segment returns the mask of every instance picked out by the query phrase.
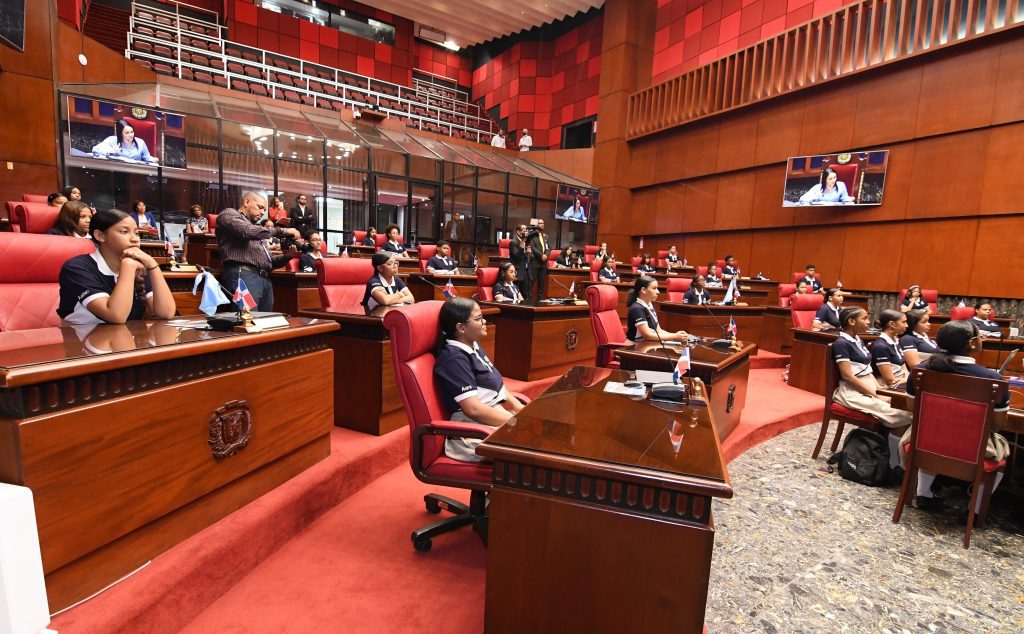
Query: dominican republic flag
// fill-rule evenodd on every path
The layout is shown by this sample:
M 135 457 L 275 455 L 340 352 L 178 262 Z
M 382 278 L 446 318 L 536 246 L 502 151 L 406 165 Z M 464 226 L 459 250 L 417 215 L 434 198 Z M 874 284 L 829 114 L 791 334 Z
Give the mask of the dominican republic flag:
M 639 250 L 643 251 L 645 241 L 644 237 L 641 237 L 639 243 Z
M 247 308 L 250 310 L 256 308 L 257 304 L 243 280 L 239 278 L 236 290 L 232 299 L 235 304 L 241 309 Z
M 169 256 L 174 257 L 174 248 L 172 243 L 169 237 L 165 237 L 165 248 Z
M 678 382 L 682 376 L 686 374 L 690 367 L 690 355 L 689 348 L 683 347 L 673 373 L 673 382 Z
M 457 291 L 450 277 L 447 283 L 444 287 L 443 291 L 446 298 L 450 298 L 457 295 Z
M 737 338 L 738 334 L 738 330 L 737 325 L 733 317 L 730 317 L 730 321 L 728 327 L 728 331 L 733 339 Z
M 350 257 L 350 255 L 347 246 L 346 246 L 341 254 L 341 257 L 346 257 L 344 258 Z
M 840 280 L 837 279 L 837 281 L 836 288 L 841 289 L 843 286 Z
M 958 305 L 958 308 L 966 308 L 966 304 L 964 300 L 962 298 Z
M 568 290 L 570 295 L 576 294 L 575 293 L 575 281 L 571 282 L 570 286 Z

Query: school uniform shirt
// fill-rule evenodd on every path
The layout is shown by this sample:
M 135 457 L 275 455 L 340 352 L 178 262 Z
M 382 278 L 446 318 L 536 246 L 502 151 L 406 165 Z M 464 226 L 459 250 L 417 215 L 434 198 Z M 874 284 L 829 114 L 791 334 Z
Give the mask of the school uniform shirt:
M 710 304 L 711 300 L 710 295 L 706 289 L 698 293 L 695 288 L 691 286 L 684 295 L 684 304 L 701 305 Z
M 705 281 L 707 286 L 722 286 L 723 282 L 721 277 L 709 274 L 705 276 Z
M 368 280 L 361 304 L 371 311 L 381 305 L 372 295 L 373 290 L 377 288 L 384 288 L 387 294 L 392 294 L 400 291 L 406 288 L 406 285 L 402 279 L 396 276 L 392 279 L 392 284 L 388 285 L 380 274 L 376 274 Z
M 670 264 L 676 264 L 680 263 L 680 259 L 679 259 L 678 255 L 674 255 L 668 252 L 665 257 L 666 262 Z
M 954 355 L 950 356 L 955 368 L 954 372 L 958 374 L 994 380 L 1004 381 L 1007 379 L 997 371 L 992 369 L 986 368 L 976 363 L 974 357 Z M 1008 411 L 1010 402 L 1009 390 L 1003 400 L 994 407 L 994 411 Z M 908 382 L 906 388 L 906 392 L 911 395 L 914 395 L 914 387 L 912 383 Z M 927 364 L 923 367 L 927 368 Z
M 371 246 L 371 247 L 376 245 L 375 238 L 368 235 L 362 240 L 362 246 Z
M 381 247 L 381 251 L 385 251 L 405 256 L 406 250 L 405 246 L 398 242 L 386 241 Z
M 318 251 L 317 253 L 303 253 L 299 255 L 299 259 L 300 263 L 299 267 L 301 272 L 316 272 L 315 261 L 322 258 L 322 256 Z
M 656 267 L 649 264 L 642 264 L 638 266 L 638 272 L 643 273 L 656 273 Z
M 988 320 L 984 320 L 976 316 L 971 319 L 971 320 L 980 330 L 985 332 L 991 336 L 1001 336 L 1000 326 L 996 322 Z
M 599 272 L 599 278 L 604 280 L 616 282 L 620 279 L 617 273 L 614 269 L 610 269 L 606 267 L 602 267 Z
M 495 406 L 506 400 L 507 395 L 502 376 L 491 362 L 484 351 L 476 343 L 471 347 L 458 341 L 448 340 L 435 361 L 433 373 L 436 387 L 441 397 L 441 403 L 450 414 L 461 411 L 461 402 L 467 398 L 475 396 L 486 406 Z
M 576 257 L 575 255 L 567 256 L 565 254 L 561 254 L 555 261 L 557 266 L 564 268 L 571 268 L 574 266 Z
M 894 377 L 898 382 L 906 379 L 905 359 L 900 344 L 883 332 L 873 343 L 871 349 L 872 365 L 876 376 L 882 376 L 878 367 L 889 365 Z
M 872 356 L 863 342 L 859 337 L 854 337 L 843 331 L 832 345 L 832 354 L 836 363 L 849 362 L 853 373 L 857 378 L 863 378 L 872 374 Z
M 499 295 L 507 299 L 503 301 L 512 301 L 509 303 L 518 304 L 524 300 L 522 294 L 516 283 L 498 282 L 493 288 L 493 293 L 496 300 Z
M 840 328 L 840 320 L 839 318 L 840 308 L 831 304 L 830 302 L 825 302 L 818 310 L 815 316 L 814 320 L 823 324 L 828 324 L 836 328 Z
M 457 270 L 458 266 L 451 257 L 441 257 L 436 255 L 429 258 L 427 265 L 428 269 L 432 269 L 438 272 L 451 272 Z
M 927 334 L 923 334 L 912 332 L 908 332 L 900 338 L 900 346 L 903 351 L 911 350 L 915 350 L 922 356 L 922 360 L 939 350 L 938 346 L 930 338 Z
M 62 267 L 59 276 L 59 302 L 57 310 L 58 316 L 69 324 L 82 325 L 106 323 L 87 309 L 88 304 L 97 299 L 110 297 L 118 280 L 118 273 L 111 270 L 97 250 L 90 254 L 82 254 L 69 259 Z M 128 317 L 129 320 L 143 319 L 147 307 L 146 300 L 153 294 L 147 274 L 144 278 L 144 290 L 137 287 L 131 310 Z
M 638 329 L 638 325 L 643 323 L 653 330 L 657 330 L 659 323 L 658 318 L 653 306 L 641 300 L 637 299 L 628 309 L 627 328 L 627 340 L 636 341 L 642 341 L 644 338 Z
M 924 299 L 920 297 L 916 298 L 912 298 L 907 296 L 902 303 L 903 306 L 909 306 L 911 310 L 928 310 L 928 303 Z
M 813 277 L 808 277 L 806 276 L 797 281 L 797 285 L 801 280 L 806 282 L 810 288 L 812 292 L 816 292 L 821 291 L 822 285 L 818 279 Z
M 722 269 L 722 275 L 735 276 L 739 273 L 737 269 L 729 265 L 725 265 Z

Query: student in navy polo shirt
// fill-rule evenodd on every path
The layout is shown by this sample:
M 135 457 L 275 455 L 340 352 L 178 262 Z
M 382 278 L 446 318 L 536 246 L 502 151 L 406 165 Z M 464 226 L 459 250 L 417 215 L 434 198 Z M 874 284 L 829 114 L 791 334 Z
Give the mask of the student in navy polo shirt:
M 805 268 L 805 276 L 797 281 L 806 281 L 811 292 L 820 292 L 823 288 L 820 282 L 815 276 L 816 267 L 813 263 L 808 263 Z
M 645 276 L 641 276 L 634 281 L 634 285 L 627 297 L 628 312 L 627 323 L 627 340 L 634 341 L 659 341 L 659 336 L 661 341 L 686 341 L 688 336 L 685 331 L 672 332 L 661 329 L 655 308 L 659 292 L 657 279 Z
M 900 339 L 907 329 L 907 320 L 905 315 L 895 310 L 888 309 L 881 312 L 879 319 L 880 334 L 871 347 L 873 369 L 876 377 L 881 385 L 894 389 L 903 389 L 907 380 L 908 372 L 900 343 Z
M 996 380 L 1006 380 L 1000 373 L 977 364 L 972 354 L 982 349 L 981 335 L 977 325 L 967 320 L 954 320 L 942 325 L 936 337 L 937 349 L 922 366 L 926 370 L 958 374 Z M 933 493 L 932 486 L 936 474 L 920 469 L 918 473 L 916 506 L 920 508 L 939 507 L 944 506 L 944 501 Z M 1005 460 L 1010 452 L 1009 444 L 1003 436 L 993 433 L 986 442 L 985 459 L 996 461 Z M 1005 417 L 1010 405 L 1010 397 L 1008 392 L 1003 401 L 995 405 L 996 416 Z M 901 456 L 905 465 L 907 458 L 903 448 L 910 440 L 909 428 L 900 443 Z M 914 395 L 914 385 L 908 382 L 906 388 L 907 394 Z M 979 512 L 982 496 L 980 490 L 976 504 L 975 513 Z M 995 487 L 999 486 L 1003 473 L 996 472 Z
M 915 284 L 909 287 L 905 297 L 899 308 L 900 312 L 907 313 L 913 310 L 923 310 L 931 313 L 930 305 L 923 299 L 920 286 Z
M 730 255 L 726 255 L 724 259 L 725 264 L 722 270 L 722 275 L 732 277 L 736 276 L 739 272 L 737 268 L 734 256 Z
M 840 321 L 839 317 L 844 299 L 841 289 L 833 288 L 826 292 L 826 301 L 818 310 L 816 314 L 812 325 L 812 329 L 817 331 L 826 330 L 840 330 Z
M 705 282 L 708 287 L 719 287 L 723 286 L 723 281 L 718 271 L 717 264 L 713 262 L 709 262 L 707 266 L 707 273 L 705 276 Z
M 376 239 L 377 232 L 374 226 L 370 226 L 362 242 L 362 246 L 371 246 L 371 247 L 376 245 Z
M 710 294 L 707 290 L 704 276 L 698 274 L 692 280 L 691 285 L 684 295 L 683 303 L 695 305 L 703 305 L 711 303 L 711 299 Z
M 987 302 L 982 302 L 975 305 L 976 315 L 971 320 L 979 330 L 982 337 L 1000 337 L 1002 333 L 998 323 L 989 319 L 994 311 L 992 305 Z
M 887 399 L 876 394 L 879 386 L 872 372 L 872 356 L 859 336 L 868 330 L 870 323 L 866 309 L 858 306 L 844 308 L 840 313 L 841 333 L 832 346 L 832 353 L 840 378 L 839 383 L 833 395 L 834 401 L 854 410 L 868 414 L 876 418 L 889 430 L 888 441 L 890 452 L 889 466 L 899 467 L 899 438 L 911 423 L 912 415 L 908 412 L 893 408 Z
M 403 258 L 408 257 L 405 246 L 399 241 L 400 231 L 399 227 L 394 224 L 388 224 L 385 229 L 385 234 L 388 240 L 383 243 L 381 247 L 381 251 L 389 252 Z
M 479 344 L 487 334 L 486 321 L 478 304 L 470 299 L 456 296 L 448 299 L 441 308 L 439 319 L 441 331 L 435 349 L 436 358 L 433 374 L 442 407 L 447 411 L 449 420 L 480 423 L 498 427 L 524 408 L 524 404 L 506 389 L 501 375 Z M 475 453 L 475 448 L 482 440 L 450 438 L 445 441 L 445 452 L 448 457 L 464 461 L 483 461 Z
M 936 343 L 929 338 L 930 324 L 929 314 L 925 311 L 916 310 L 907 313 L 907 329 L 900 339 L 900 344 L 908 370 L 912 370 L 927 359 L 939 349 Z
M 616 263 L 613 257 L 605 255 L 602 261 L 603 265 L 599 272 L 599 279 L 610 282 L 619 282 L 619 277 L 615 268 Z
M 642 254 L 641 260 L 637 268 L 637 272 L 643 274 L 654 273 L 656 272 L 656 268 L 653 263 L 651 254 Z
M 678 255 L 677 248 L 675 245 L 671 245 L 668 252 L 665 257 L 668 270 L 671 271 L 674 269 L 682 268 L 683 262 Z
M 517 271 L 514 265 L 510 262 L 505 262 L 499 268 L 498 280 L 493 289 L 493 293 L 495 301 L 517 304 L 522 303 L 523 297 L 521 292 L 516 282 L 517 275 Z
M 428 260 L 427 267 L 427 272 L 434 274 L 442 274 L 459 275 L 458 265 L 451 256 L 451 245 L 446 241 L 440 241 L 437 246 L 437 254 L 433 256 Z
M 117 210 L 105 210 L 97 213 L 90 219 L 90 235 L 97 248 L 94 253 L 79 255 L 65 262 L 59 275 L 59 302 L 57 313 L 65 323 L 80 325 L 104 323 L 124 323 L 128 320 L 143 319 L 148 312 L 155 319 L 172 319 L 176 310 L 175 301 L 156 261 L 140 249 L 139 226 L 127 213 Z
M 402 279 L 397 276 L 399 264 L 394 254 L 382 251 L 373 254 L 372 263 L 376 272 L 367 282 L 364 297 L 361 303 L 368 311 L 372 311 L 379 306 L 384 306 L 415 303 L 414 298 Z

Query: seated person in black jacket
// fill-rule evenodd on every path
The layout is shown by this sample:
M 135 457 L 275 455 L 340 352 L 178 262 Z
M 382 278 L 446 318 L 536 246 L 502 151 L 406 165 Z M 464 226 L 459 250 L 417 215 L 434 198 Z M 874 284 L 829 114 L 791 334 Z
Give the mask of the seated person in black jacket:
M 44 233 L 48 234 L 68 236 L 89 239 L 90 221 L 94 213 L 90 207 L 80 201 L 69 201 L 62 204 L 54 227 Z
M 711 298 L 709 293 L 706 289 L 706 285 L 704 276 L 698 274 L 693 279 L 690 287 L 684 295 L 683 303 L 694 305 L 705 305 L 711 303 Z
M 982 337 L 1000 337 L 1002 332 L 998 323 L 990 319 L 994 311 L 992 305 L 987 302 L 981 302 L 975 305 L 976 314 L 972 321 L 979 330 Z
M 719 287 L 723 286 L 723 281 L 718 271 L 717 264 L 713 262 L 709 262 L 707 266 L 707 273 L 705 277 L 705 282 L 708 287 Z
M 381 251 L 392 253 L 401 258 L 408 258 L 406 247 L 399 241 L 400 231 L 399 227 L 394 224 L 389 224 L 385 229 L 385 233 L 388 239 L 381 245 Z
M 370 226 L 362 242 L 362 246 L 376 246 L 376 238 L 377 232 L 374 226 Z
M 930 337 L 930 321 L 929 314 L 921 309 L 907 313 L 907 329 L 900 339 L 900 346 L 903 351 L 908 370 L 912 370 L 925 361 L 938 350 L 938 346 Z
M 651 254 L 646 253 L 642 255 L 641 260 L 637 268 L 637 272 L 643 274 L 654 273 L 656 272 L 656 268 L 653 263 Z
M 459 270 L 458 265 L 451 256 L 451 245 L 446 241 L 440 241 L 437 246 L 437 254 L 433 256 L 428 260 L 427 267 L 427 272 L 433 274 L 440 274 L 459 275 Z
M 305 233 L 304 239 L 306 243 L 299 256 L 299 266 L 300 272 L 316 272 L 315 261 L 323 258 L 320 248 L 323 242 L 319 233 L 315 231 Z
M 515 266 L 510 262 L 505 262 L 499 268 L 498 279 L 493 288 L 493 296 L 495 301 L 516 304 L 522 303 L 523 297 L 521 292 L 517 284 L 517 271 Z
M 888 309 L 882 311 L 879 320 L 880 335 L 871 345 L 871 362 L 877 382 L 882 386 L 897 389 L 902 389 L 907 381 L 908 373 L 902 348 L 899 342 L 906 330 L 907 324 L 906 316 L 898 311 Z
M 555 268 L 579 268 L 579 257 L 578 255 L 571 245 L 567 245 L 555 260 Z
M 611 282 L 619 282 L 619 277 L 615 268 L 616 267 L 616 263 L 613 257 L 609 256 L 605 256 L 602 261 L 603 265 L 598 274 L 600 280 Z
M 734 256 L 730 255 L 726 255 L 724 259 L 725 264 L 722 270 L 722 274 L 724 278 L 724 276 L 733 277 L 738 275 L 739 271 L 736 266 L 736 262 Z
M 823 305 L 819 308 L 816 314 L 812 325 L 812 329 L 817 331 L 824 330 L 840 330 L 841 323 L 839 317 L 844 299 L 841 289 L 833 288 L 826 292 L 826 300 Z
M 634 280 L 634 285 L 627 298 L 628 309 L 627 328 L 627 341 L 674 341 L 685 342 L 688 337 L 686 331 L 669 332 L 660 327 L 655 308 L 659 294 L 658 279 L 642 276 Z
M 667 268 L 670 272 L 674 269 L 682 268 L 686 264 L 685 259 L 681 259 L 678 254 L 676 245 L 671 245 L 668 252 L 665 257 Z

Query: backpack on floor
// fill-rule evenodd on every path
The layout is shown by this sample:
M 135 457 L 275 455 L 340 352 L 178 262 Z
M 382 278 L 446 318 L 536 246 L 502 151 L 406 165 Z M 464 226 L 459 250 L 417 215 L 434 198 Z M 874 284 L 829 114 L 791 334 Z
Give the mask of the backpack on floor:
M 890 472 L 889 461 L 889 450 L 887 440 L 883 435 L 863 428 L 855 428 L 849 432 L 840 451 L 828 458 L 829 472 L 833 472 L 833 467 L 838 463 L 839 473 L 844 479 L 870 486 L 884 486 L 888 481 Z

